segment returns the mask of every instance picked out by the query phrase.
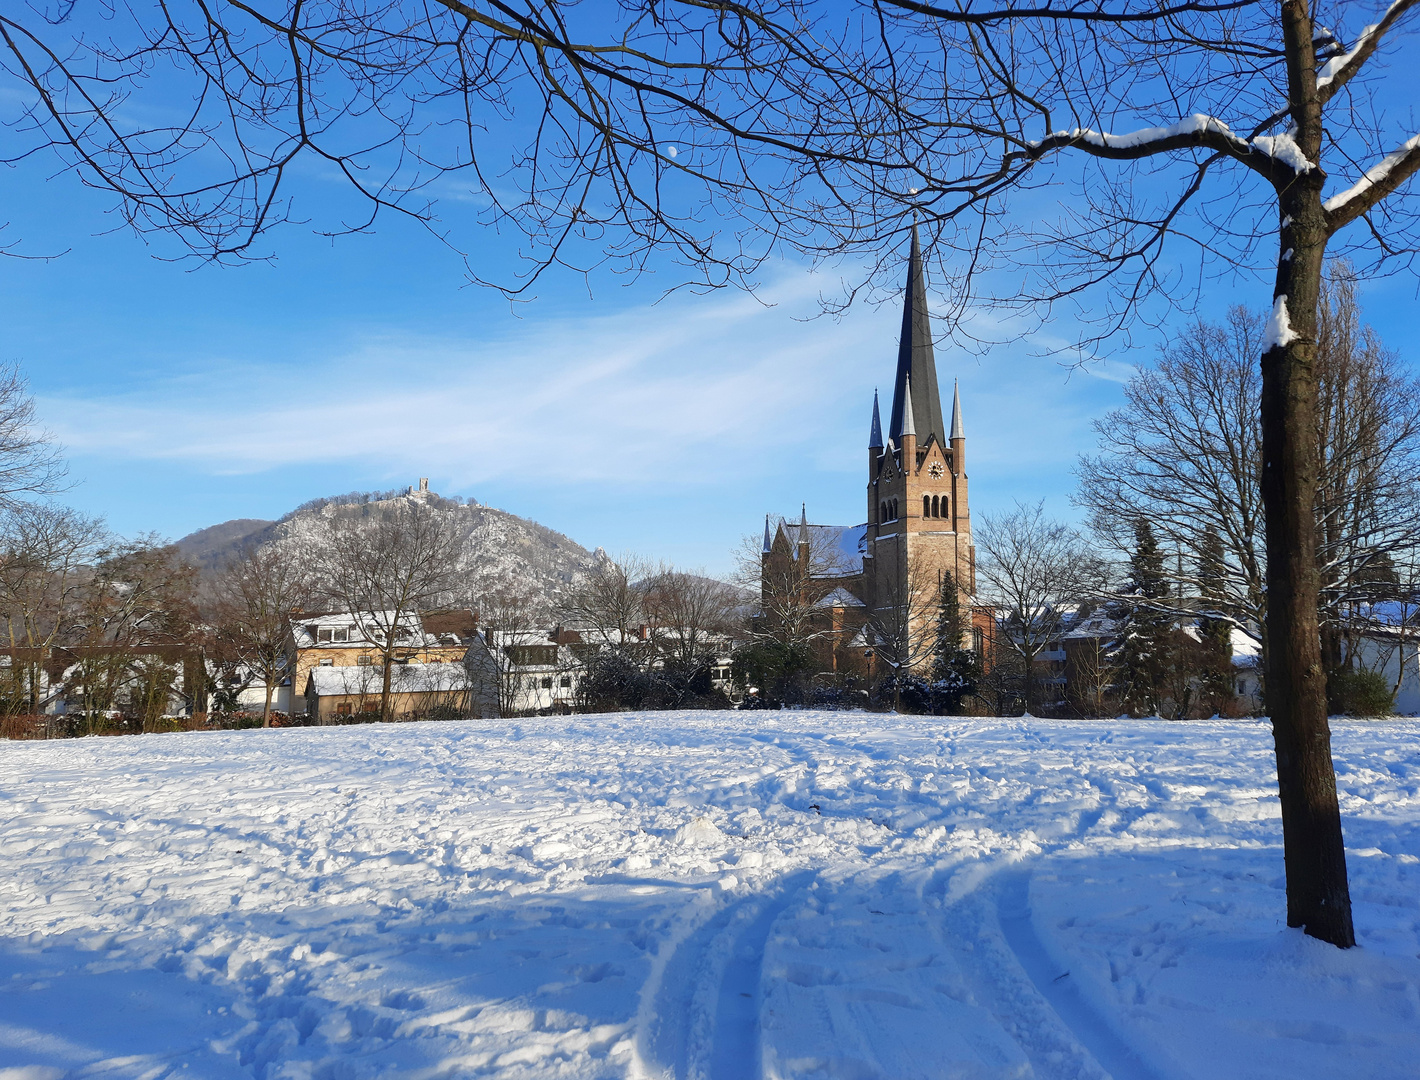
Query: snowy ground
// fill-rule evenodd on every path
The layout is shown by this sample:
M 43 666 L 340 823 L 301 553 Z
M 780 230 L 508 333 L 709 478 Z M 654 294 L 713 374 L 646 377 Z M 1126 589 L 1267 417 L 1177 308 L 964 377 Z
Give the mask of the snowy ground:
M 1262 724 L 933 719 L 826 713 L 688 713 L 154 736 L 0 745 L 0 1080 L 51 1080 L 63 1076 L 353 1080 L 365 1077 L 996 1078 L 1416 1077 L 1420 1066 L 1420 722 L 1339 723 L 1334 734 L 1361 948 L 1342 953 L 1283 927 L 1280 834 L 1268 728 Z

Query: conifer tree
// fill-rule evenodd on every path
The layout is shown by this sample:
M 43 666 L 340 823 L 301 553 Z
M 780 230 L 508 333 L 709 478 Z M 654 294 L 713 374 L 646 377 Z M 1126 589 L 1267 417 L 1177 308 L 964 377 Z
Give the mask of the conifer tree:
M 1164 572 L 1163 559 L 1152 525 L 1147 518 L 1140 516 L 1134 523 L 1135 543 L 1130 562 L 1130 572 L 1121 645 L 1121 662 L 1126 708 L 1135 713 L 1156 714 L 1159 708 L 1160 695 L 1168 670 L 1168 635 L 1171 617 L 1159 610 L 1160 602 L 1166 598 L 1168 587 Z
M 1202 533 L 1198 546 L 1198 574 L 1201 614 L 1198 625 L 1202 650 L 1202 676 L 1205 692 L 1214 711 L 1220 711 L 1233 697 L 1232 642 L 1232 621 L 1226 617 L 1227 569 L 1222 540 L 1214 530 Z
M 945 713 L 959 714 L 962 699 L 975 692 L 980 676 L 980 662 L 974 651 L 961 645 L 970 627 L 961 612 L 958 590 L 954 577 L 948 572 L 944 572 L 940 583 L 936 633 L 932 670 L 932 679 L 944 699 Z

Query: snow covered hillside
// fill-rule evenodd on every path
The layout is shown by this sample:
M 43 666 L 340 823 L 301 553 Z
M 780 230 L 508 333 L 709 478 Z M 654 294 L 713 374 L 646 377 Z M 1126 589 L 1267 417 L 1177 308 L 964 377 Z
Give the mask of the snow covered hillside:
M 565 601 L 573 586 L 606 554 L 589 552 L 571 539 L 532 520 L 474 502 L 458 503 L 435 496 L 419 498 L 438 513 L 453 517 L 461 542 L 459 598 L 463 601 L 501 592 L 527 594 L 538 618 L 551 620 L 558 603 Z M 374 517 L 410 496 L 368 499 L 354 494 L 329 500 L 313 500 L 274 523 L 248 519 L 228 522 L 193 533 L 175 542 L 184 555 L 209 571 L 219 569 L 246 545 L 290 544 L 312 550 L 321 545 L 322 520 L 333 513 L 357 509 Z
M 1266 724 L 934 719 L 789 712 L 655 714 L 156 736 L 0 745 L 0 919 L 0 1078 L 46 1080 L 67 1076 L 351 1080 L 368 1077 L 1022 1078 L 1415 1077 L 1420 1040 L 1420 722 L 1338 723 L 1335 741 L 1361 948 L 1342 953 L 1284 928 L 1279 816 Z

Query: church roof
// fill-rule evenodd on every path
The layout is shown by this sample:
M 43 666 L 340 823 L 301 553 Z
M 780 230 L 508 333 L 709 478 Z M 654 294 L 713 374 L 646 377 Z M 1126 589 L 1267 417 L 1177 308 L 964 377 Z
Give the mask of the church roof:
M 910 382 L 912 414 L 919 446 L 925 445 L 933 435 L 941 445 L 946 443 L 946 432 L 939 393 L 918 231 L 914 223 L 912 237 L 893 401 L 888 434 L 894 442 L 900 444 L 904 426 L 905 402 Z

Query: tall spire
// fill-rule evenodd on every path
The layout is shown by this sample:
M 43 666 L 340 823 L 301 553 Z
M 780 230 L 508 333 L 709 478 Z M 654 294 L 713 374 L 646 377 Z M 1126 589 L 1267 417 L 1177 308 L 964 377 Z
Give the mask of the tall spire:
M 915 413 L 912 400 L 911 387 L 911 380 L 910 375 L 905 382 L 906 392 L 904 396 L 904 407 L 900 434 L 904 438 L 909 435 L 916 436 Z
M 771 552 L 772 548 L 772 540 L 770 526 L 770 516 L 766 514 L 765 526 L 762 551 L 767 554 Z
M 883 443 L 877 390 L 875 388 L 870 433 L 869 449 L 882 449 Z
M 918 426 L 919 445 L 934 435 L 941 443 L 945 431 L 938 388 L 918 229 L 914 222 L 911 243 L 908 274 L 904 299 L 903 317 L 889 431 L 891 440 L 900 442 L 904 424 L 904 406 L 910 377 L 914 417 Z
M 964 438 L 964 430 L 962 425 L 959 386 L 954 379 L 954 389 L 951 426 L 949 439 L 954 440 Z
M 806 503 L 802 505 L 800 529 L 798 540 L 799 544 L 809 544 L 808 526 L 806 512 Z

